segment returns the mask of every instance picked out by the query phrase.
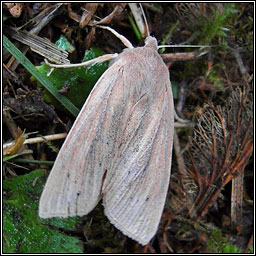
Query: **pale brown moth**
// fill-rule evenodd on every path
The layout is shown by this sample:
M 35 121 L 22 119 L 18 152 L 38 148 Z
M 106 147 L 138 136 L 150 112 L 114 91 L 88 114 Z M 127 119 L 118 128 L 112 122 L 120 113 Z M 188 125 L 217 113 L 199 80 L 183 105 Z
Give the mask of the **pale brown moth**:
M 161 58 L 157 51 L 157 40 L 150 36 L 146 39 L 144 47 L 126 49 L 116 58 L 114 62 L 100 78 L 91 92 L 79 114 L 59 153 L 49 176 L 40 200 L 39 209 L 40 218 L 79 216 L 89 214 L 102 198 L 105 214 L 112 224 L 126 235 L 144 245 L 148 243 L 156 233 L 164 207 L 170 178 L 174 124 L 174 112 L 173 99 L 168 69 Z

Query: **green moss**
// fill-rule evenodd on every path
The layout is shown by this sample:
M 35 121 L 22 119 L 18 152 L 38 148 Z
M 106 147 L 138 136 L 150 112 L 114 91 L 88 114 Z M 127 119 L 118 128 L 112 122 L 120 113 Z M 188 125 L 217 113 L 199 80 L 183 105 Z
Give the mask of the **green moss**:
M 209 17 L 200 16 L 195 24 L 196 31 L 201 31 L 201 32 L 198 36 L 199 42 L 202 44 L 212 44 L 216 38 L 220 43 L 223 39 L 223 38 L 227 37 L 227 33 L 228 29 L 227 26 L 229 26 L 230 19 L 238 12 L 235 6 L 235 4 L 231 3 L 232 4 L 227 4 L 223 5 L 224 8 L 222 12 L 218 11 L 214 6 L 212 9 L 212 17 L 208 18 Z
M 38 215 L 38 201 L 45 183 L 45 170 L 37 170 L 26 175 L 8 179 L 3 182 L 4 197 L 3 204 L 3 252 L 6 253 L 83 253 L 81 242 L 78 238 L 69 236 L 58 231 L 58 229 L 53 229 L 46 225 L 46 223 L 51 224 L 51 226 L 60 227 L 64 229 L 74 229 L 78 223 L 79 218 L 71 218 L 54 220 L 41 220 Z
M 237 21 L 242 14 L 244 9 L 240 8 L 238 4 L 230 3 L 223 3 L 221 11 L 217 9 L 215 5 L 208 5 L 209 9 L 207 11 L 208 16 L 202 16 L 199 11 L 198 15 L 188 24 L 192 24 L 188 28 L 193 35 L 193 44 L 204 45 L 209 45 L 212 47 L 208 50 L 211 52 L 212 60 L 210 57 L 208 62 L 206 62 L 204 57 L 202 61 L 199 59 L 196 61 L 189 61 L 185 63 L 185 68 L 179 74 L 180 79 L 192 80 L 196 77 L 203 77 L 207 79 L 208 84 L 212 84 L 215 90 L 224 90 L 223 77 L 223 70 L 226 69 L 225 63 L 218 64 L 226 52 L 229 57 L 232 46 L 233 48 L 232 38 L 237 37 L 238 30 L 234 24 L 240 25 L 241 38 L 245 38 L 245 33 L 242 28 L 242 24 L 245 24 Z M 248 28 L 252 25 L 251 20 L 248 16 L 248 21 L 245 26 Z M 251 38 L 249 33 L 246 33 L 246 36 Z M 254 40 L 248 40 L 248 45 Z M 209 71 L 209 63 L 212 64 Z M 187 51 L 191 51 L 194 49 L 187 49 Z
M 212 250 L 213 252 L 220 253 L 241 253 L 242 251 L 234 245 L 229 243 L 227 238 L 222 234 L 221 230 L 220 230 L 216 228 L 210 233 L 210 239 L 208 243 L 208 249 Z

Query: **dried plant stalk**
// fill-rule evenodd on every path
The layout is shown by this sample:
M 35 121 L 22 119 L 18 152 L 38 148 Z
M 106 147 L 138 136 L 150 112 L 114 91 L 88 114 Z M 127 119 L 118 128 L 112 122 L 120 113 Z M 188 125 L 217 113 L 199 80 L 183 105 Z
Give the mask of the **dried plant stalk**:
M 212 103 L 204 106 L 203 114 L 198 118 L 190 148 L 185 152 L 186 168 L 183 173 L 179 173 L 178 178 L 181 185 L 179 190 L 175 191 L 179 198 L 183 197 L 182 203 L 185 199 L 189 214 L 192 217 L 205 215 L 209 208 L 215 201 L 226 184 L 235 177 L 243 172 L 245 166 L 253 150 L 253 142 L 252 97 L 252 93 L 248 88 L 244 88 L 232 91 L 232 95 L 227 101 L 225 106 L 219 106 L 215 107 Z

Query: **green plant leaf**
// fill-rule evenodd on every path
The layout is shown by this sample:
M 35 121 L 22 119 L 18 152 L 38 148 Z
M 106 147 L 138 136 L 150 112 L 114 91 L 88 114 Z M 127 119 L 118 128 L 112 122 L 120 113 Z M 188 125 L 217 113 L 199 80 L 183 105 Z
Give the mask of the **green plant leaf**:
M 67 50 L 69 52 L 73 52 L 75 49 L 69 42 L 65 36 L 61 35 L 59 39 L 57 40 L 55 44 L 56 44 L 56 46 L 60 49 Z
M 68 91 L 64 94 L 76 107 L 81 108 L 96 82 L 108 67 L 108 62 L 104 62 L 91 65 L 87 67 L 59 68 L 55 68 L 53 72 L 48 77 L 47 75 L 50 71 L 50 67 L 45 64 L 37 67 L 37 69 L 43 76 L 51 81 L 56 90 L 60 90 L 66 86 Z M 92 48 L 86 51 L 83 60 L 83 62 L 93 59 L 104 54 L 104 52 L 97 48 Z M 46 90 L 43 93 L 44 100 L 49 103 L 53 105 L 57 108 L 61 107 L 52 95 Z M 33 81 L 33 78 L 30 79 Z

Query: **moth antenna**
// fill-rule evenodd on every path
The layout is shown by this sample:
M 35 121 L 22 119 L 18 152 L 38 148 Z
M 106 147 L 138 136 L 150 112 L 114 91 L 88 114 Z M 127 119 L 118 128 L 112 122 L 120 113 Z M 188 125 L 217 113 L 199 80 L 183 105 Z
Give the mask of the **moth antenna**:
M 146 37 L 150 36 L 150 33 L 148 23 L 146 18 L 145 13 L 143 9 L 141 2 L 140 4 L 139 4 L 141 9 L 145 24 L 146 28 L 146 34 L 145 32 L 146 36 Z
M 57 64 L 52 64 L 47 61 L 47 59 L 45 59 L 45 63 L 50 66 L 48 67 L 55 68 L 70 68 L 75 67 L 88 66 L 93 64 L 100 63 L 110 60 L 117 57 L 119 55 L 117 53 L 113 54 L 106 54 L 93 59 L 85 62 L 74 64 L 65 64 L 61 65 Z
M 128 4 L 132 12 L 134 18 L 137 25 L 138 29 L 144 38 L 149 36 L 149 30 L 147 20 L 143 9 L 141 4 L 140 3 L 138 7 L 138 4 L 136 3 L 130 3 Z
M 126 47 L 132 49 L 134 48 L 130 41 L 126 38 L 113 29 L 107 26 L 96 25 L 98 26 L 96 27 L 98 27 L 108 30 L 112 33 L 118 38 L 119 38 Z
M 188 48 L 186 47 L 195 48 L 203 48 L 212 47 L 208 45 L 185 45 L 179 44 L 181 45 L 160 45 L 159 44 L 158 49 L 167 47 L 172 48 Z

